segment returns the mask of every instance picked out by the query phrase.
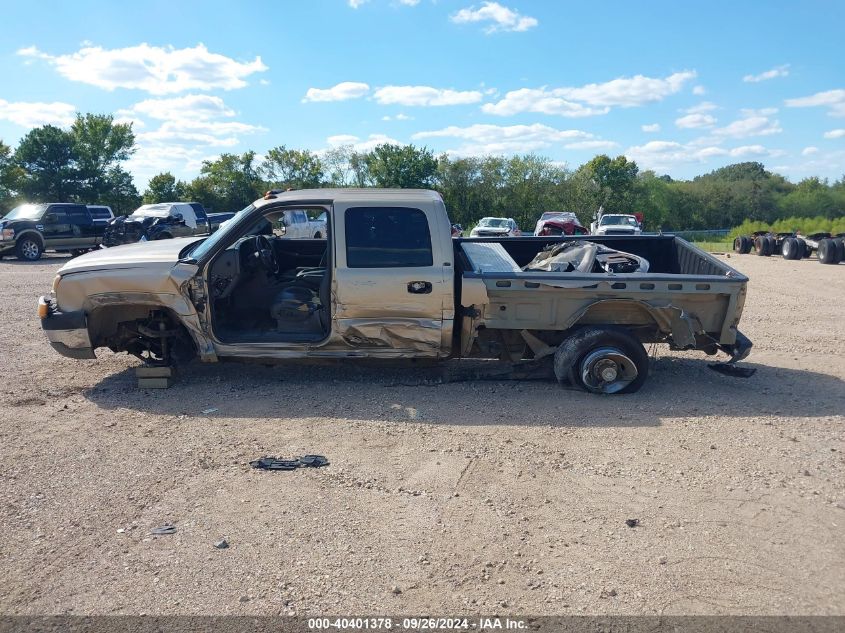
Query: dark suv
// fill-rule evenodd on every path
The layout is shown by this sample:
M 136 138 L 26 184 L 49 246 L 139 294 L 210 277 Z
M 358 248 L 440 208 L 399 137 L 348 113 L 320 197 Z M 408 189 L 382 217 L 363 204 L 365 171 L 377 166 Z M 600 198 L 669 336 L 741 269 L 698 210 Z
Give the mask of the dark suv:
M 26 204 L 16 207 L 0 220 L 0 257 L 13 253 L 20 259 L 32 261 L 38 260 L 45 250 L 50 250 L 79 254 L 96 247 L 101 243 L 106 224 L 94 220 L 86 205 L 69 203 L 41 203 L 39 204 Z

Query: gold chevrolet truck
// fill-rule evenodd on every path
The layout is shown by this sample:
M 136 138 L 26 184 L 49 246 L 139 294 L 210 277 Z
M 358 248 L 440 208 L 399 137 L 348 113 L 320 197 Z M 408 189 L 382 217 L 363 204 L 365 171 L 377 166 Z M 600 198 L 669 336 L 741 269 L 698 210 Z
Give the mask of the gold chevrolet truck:
M 733 362 L 746 357 L 752 344 L 737 329 L 745 298 L 747 277 L 679 238 L 670 235 L 491 238 L 452 239 L 450 221 L 439 193 L 423 190 L 327 189 L 271 192 L 238 213 L 210 237 L 147 242 L 115 247 L 75 258 L 59 269 L 50 295 L 39 299 L 38 312 L 48 340 L 59 353 L 76 359 L 94 359 L 97 347 L 132 354 L 149 363 L 178 363 L 196 357 L 205 362 L 254 359 L 267 362 L 299 358 L 447 359 L 475 357 L 518 362 L 550 362 L 558 379 L 597 393 L 636 392 L 647 377 L 649 362 L 643 343 L 668 342 L 673 349 L 697 349 L 711 355 L 723 351 Z M 285 240 L 282 220 L 291 209 L 327 215 L 327 238 L 314 240 Z

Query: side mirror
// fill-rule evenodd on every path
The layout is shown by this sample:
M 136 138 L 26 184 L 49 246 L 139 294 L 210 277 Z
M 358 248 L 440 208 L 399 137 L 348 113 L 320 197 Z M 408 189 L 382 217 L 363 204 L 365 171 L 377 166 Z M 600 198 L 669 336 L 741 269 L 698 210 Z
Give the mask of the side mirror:
M 55 213 L 49 213 L 45 215 L 44 219 L 46 223 L 54 223 L 57 221 L 57 217 Z

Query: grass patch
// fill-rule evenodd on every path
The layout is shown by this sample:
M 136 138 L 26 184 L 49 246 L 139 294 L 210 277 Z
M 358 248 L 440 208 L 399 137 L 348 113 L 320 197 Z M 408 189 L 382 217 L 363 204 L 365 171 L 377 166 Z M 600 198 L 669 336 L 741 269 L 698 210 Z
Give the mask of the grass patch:
M 733 241 L 719 241 L 717 242 L 703 241 L 701 242 L 694 242 L 693 245 L 709 253 L 720 252 L 733 252 Z

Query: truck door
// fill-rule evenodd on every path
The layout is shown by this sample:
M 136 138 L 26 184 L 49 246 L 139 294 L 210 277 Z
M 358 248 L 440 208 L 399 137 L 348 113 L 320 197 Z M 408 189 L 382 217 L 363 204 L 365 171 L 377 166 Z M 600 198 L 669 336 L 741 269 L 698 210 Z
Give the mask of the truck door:
M 67 245 L 77 248 L 90 248 L 94 246 L 96 241 L 94 225 L 93 221 L 87 207 L 80 205 L 76 205 L 66 208 L 71 229 L 72 235 Z
M 53 249 L 71 247 L 74 239 L 74 233 L 66 207 L 53 206 L 48 208 L 42 219 L 41 225 L 43 234 L 45 238 L 45 249 L 49 248 Z
M 382 348 L 396 352 L 397 356 L 443 356 L 449 353 L 453 314 L 453 254 L 450 235 L 440 235 L 441 228 L 433 202 L 423 202 L 405 207 L 349 202 L 335 205 L 334 218 L 337 225 L 336 268 L 333 283 L 336 333 L 349 345 L 366 349 Z

